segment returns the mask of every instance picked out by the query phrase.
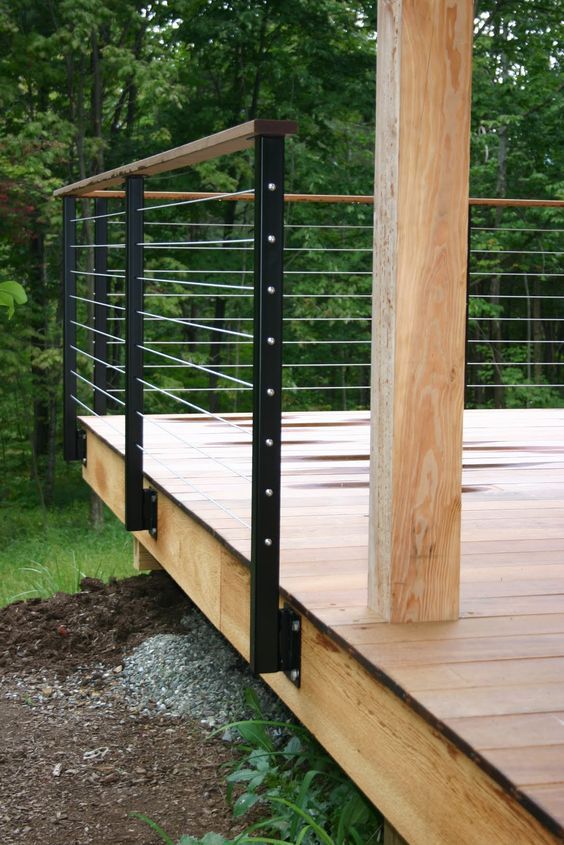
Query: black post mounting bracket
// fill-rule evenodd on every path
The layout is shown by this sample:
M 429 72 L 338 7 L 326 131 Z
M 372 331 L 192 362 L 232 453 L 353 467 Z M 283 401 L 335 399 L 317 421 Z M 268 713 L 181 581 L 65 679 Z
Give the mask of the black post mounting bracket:
M 87 463 L 87 438 L 85 430 L 81 428 L 77 428 L 75 434 L 76 437 L 75 442 L 75 453 L 77 461 L 81 461 L 85 467 Z
M 301 617 L 286 603 L 283 608 L 279 610 L 279 667 L 296 687 L 300 688 L 301 676 Z
M 144 525 L 148 531 L 151 537 L 156 539 L 157 535 L 157 524 L 158 500 L 157 491 L 151 488 L 145 488 L 143 491 L 143 511 Z

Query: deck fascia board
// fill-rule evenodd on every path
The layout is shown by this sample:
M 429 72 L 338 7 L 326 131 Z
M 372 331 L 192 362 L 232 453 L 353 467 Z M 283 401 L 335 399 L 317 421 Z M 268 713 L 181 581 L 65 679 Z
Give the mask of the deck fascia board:
M 459 840 L 468 845 L 482 845 L 495 829 L 496 845 L 530 841 L 551 845 L 564 841 L 564 829 L 539 803 L 521 790 L 501 771 L 346 639 L 336 626 L 325 624 L 316 613 L 284 588 L 280 597 L 288 599 L 305 618 L 303 652 L 303 687 L 299 693 L 282 675 L 266 675 L 264 679 L 322 743 L 411 845 L 430 845 Z M 249 603 L 249 561 L 203 520 L 171 496 L 158 481 L 147 475 L 147 482 L 159 489 L 159 538 L 155 542 L 144 532 L 135 533 L 137 538 L 244 657 L 248 657 Z M 123 519 L 123 456 L 110 439 L 93 431 L 84 420 L 89 448 L 83 477 L 119 518 Z M 339 710 L 352 678 L 358 693 L 350 699 L 355 718 L 344 718 Z M 452 782 L 463 797 L 455 815 L 443 799 Z M 190 554 L 183 554 L 178 544 L 181 535 Z M 375 616 L 365 609 L 373 625 Z M 391 736 L 393 750 L 385 746 Z M 422 790 L 421 783 L 429 784 L 429 790 Z M 429 772 L 429 760 L 436 761 Z

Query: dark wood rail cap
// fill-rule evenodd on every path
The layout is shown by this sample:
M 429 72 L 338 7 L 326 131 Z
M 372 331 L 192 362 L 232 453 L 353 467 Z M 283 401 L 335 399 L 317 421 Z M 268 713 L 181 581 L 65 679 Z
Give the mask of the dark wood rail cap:
M 108 188 L 121 184 L 127 177 L 135 175 L 148 176 L 188 166 L 251 147 L 256 137 L 261 136 L 277 137 L 295 134 L 298 128 L 297 122 L 288 120 L 274 120 L 256 119 L 141 160 L 137 161 L 62 187 L 54 192 L 54 197 L 81 196 L 90 191 Z

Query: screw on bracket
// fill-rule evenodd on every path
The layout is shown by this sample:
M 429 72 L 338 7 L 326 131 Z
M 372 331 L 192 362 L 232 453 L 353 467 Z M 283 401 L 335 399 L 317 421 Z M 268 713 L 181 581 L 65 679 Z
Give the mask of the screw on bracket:
M 301 680 L 301 617 L 286 603 L 283 609 L 279 610 L 279 651 L 280 669 L 284 671 L 289 680 L 299 688 Z

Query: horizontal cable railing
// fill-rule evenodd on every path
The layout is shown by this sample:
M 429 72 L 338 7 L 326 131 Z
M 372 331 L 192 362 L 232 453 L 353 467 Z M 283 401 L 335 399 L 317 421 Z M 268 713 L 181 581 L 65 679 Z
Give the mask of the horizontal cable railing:
M 238 528 L 238 548 L 251 558 L 251 662 L 256 672 L 284 670 L 299 684 L 299 618 L 289 609 L 279 609 L 280 453 L 281 448 L 284 158 L 284 136 L 296 130 L 291 122 L 256 121 L 58 190 L 64 201 L 65 357 L 65 455 L 69 460 L 87 457 L 76 416 L 85 412 L 99 416 L 121 436 L 120 422 L 111 415 L 112 408 L 125 415 L 125 520 L 128 530 L 147 531 L 157 540 L 157 490 L 144 481 L 173 478 L 193 496 L 218 508 Z M 251 148 L 255 159 L 244 166 L 255 184 L 242 190 L 175 196 L 145 190 L 145 176 Z M 218 427 L 219 443 L 207 446 L 173 423 L 181 414 L 189 419 L 206 418 Z M 219 486 L 201 479 L 200 467 L 212 466 L 221 473 Z M 126 192 L 91 192 L 126 179 Z M 253 205 L 237 201 L 252 196 Z M 243 442 L 240 456 L 232 447 Z
M 93 413 L 125 441 L 125 507 L 127 528 L 158 536 L 157 489 L 145 479 L 173 479 L 179 493 L 220 511 L 242 554 L 251 559 L 251 661 L 256 671 L 288 670 L 294 682 L 299 682 L 296 616 L 279 610 L 280 503 L 284 472 L 282 411 L 357 411 L 370 408 L 373 197 L 284 193 L 283 140 L 292 125 L 257 121 L 59 190 L 64 202 L 65 358 L 65 457 L 71 461 L 87 457 L 77 416 Z M 564 288 L 562 202 L 472 200 L 469 258 L 466 403 L 470 407 L 564 404 L 564 353 L 562 335 Z M 255 156 L 241 171 L 252 174 L 245 187 L 227 191 L 194 192 L 147 190 L 147 176 L 250 148 Z M 217 433 L 213 443 L 193 433 L 189 422 L 207 420 Z M 112 189 L 125 179 L 126 191 Z
M 472 224 L 470 229 L 468 277 L 469 307 L 466 374 L 466 403 L 468 407 L 543 407 L 564 405 L 564 310 L 562 306 L 564 299 L 564 203 L 522 202 L 517 206 L 480 206 L 472 209 Z

